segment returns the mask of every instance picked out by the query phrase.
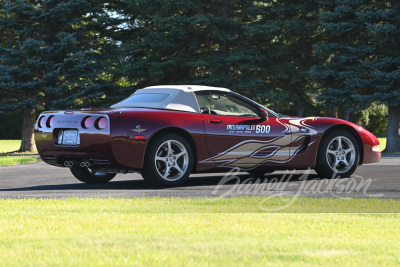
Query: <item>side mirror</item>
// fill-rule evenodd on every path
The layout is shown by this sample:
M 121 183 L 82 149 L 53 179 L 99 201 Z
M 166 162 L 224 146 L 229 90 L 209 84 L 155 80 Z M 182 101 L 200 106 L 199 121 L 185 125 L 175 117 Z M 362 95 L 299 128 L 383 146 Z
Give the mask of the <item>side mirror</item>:
M 211 114 L 211 111 L 209 107 L 204 106 L 200 108 L 200 112 L 203 114 Z
M 261 119 L 264 121 L 267 121 L 268 119 L 268 112 L 265 110 L 260 110 L 260 114 L 259 114 Z

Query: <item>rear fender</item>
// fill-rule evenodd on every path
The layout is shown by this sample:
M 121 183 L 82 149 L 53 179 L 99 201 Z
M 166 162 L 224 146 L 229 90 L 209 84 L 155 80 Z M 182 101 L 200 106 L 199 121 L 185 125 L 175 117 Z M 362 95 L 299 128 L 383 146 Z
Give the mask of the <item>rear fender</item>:
M 127 110 L 121 112 L 118 118 L 113 118 L 111 126 L 112 150 L 118 163 L 124 166 L 135 169 L 142 169 L 145 157 L 146 149 L 148 145 L 157 135 L 162 134 L 168 131 L 172 131 L 182 135 L 193 145 L 196 161 L 210 156 L 205 145 L 205 140 L 203 120 L 201 114 L 188 112 L 183 112 L 160 110 L 132 111 Z M 135 136 L 141 136 L 143 140 L 136 140 Z

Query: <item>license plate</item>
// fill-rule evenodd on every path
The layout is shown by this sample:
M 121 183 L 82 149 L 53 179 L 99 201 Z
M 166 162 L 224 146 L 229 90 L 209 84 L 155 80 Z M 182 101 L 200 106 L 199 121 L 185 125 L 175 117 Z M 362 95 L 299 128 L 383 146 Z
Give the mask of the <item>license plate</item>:
M 61 144 L 64 145 L 75 145 L 79 144 L 79 132 L 76 130 L 64 130 L 62 134 L 62 140 Z

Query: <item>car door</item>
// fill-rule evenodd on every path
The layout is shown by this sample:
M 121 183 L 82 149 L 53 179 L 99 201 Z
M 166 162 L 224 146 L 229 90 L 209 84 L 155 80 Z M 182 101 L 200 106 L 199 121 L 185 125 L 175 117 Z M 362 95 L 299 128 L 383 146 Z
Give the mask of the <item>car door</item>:
M 286 164 L 290 153 L 290 145 L 291 141 L 290 130 L 279 118 L 270 113 L 267 119 L 263 119 L 259 116 L 262 109 L 233 93 L 210 91 L 212 92 L 197 92 L 196 95 L 202 113 L 205 130 L 207 146 L 212 160 L 221 167 L 237 167 L 250 170 L 260 166 L 273 166 Z

